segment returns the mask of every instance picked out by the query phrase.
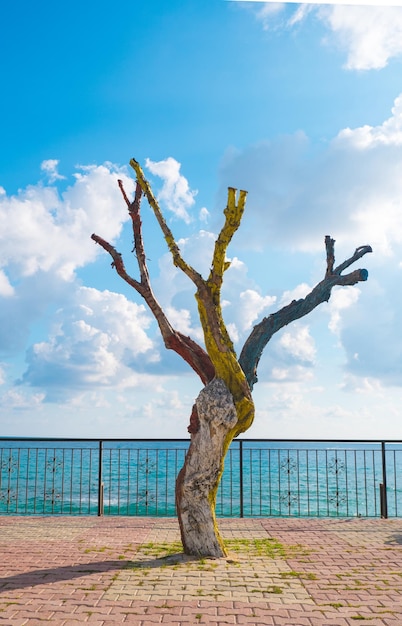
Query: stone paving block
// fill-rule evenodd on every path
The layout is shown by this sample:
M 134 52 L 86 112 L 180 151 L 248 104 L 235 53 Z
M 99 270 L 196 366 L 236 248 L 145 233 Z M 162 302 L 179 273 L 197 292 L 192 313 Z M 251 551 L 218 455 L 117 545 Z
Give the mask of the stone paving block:
M 63 624 L 63 626 L 78 626 L 83 623 L 87 623 L 87 620 L 83 621 L 72 619 L 66 619 Z M 103 622 L 92 622 L 91 626 L 103 626 Z M 29 622 L 26 626 L 30 626 Z M 44 626 L 43 623 L 42 626 Z
M 274 624 L 274 618 L 271 616 L 265 615 L 267 616 L 262 616 L 257 617 L 257 616 L 244 615 L 240 612 L 236 617 L 236 624 L 256 624 L 258 619 L 258 621 L 260 621 L 262 617 L 263 617 L 263 623 L 267 625 L 268 626 L 270 626 Z
M 198 607 L 188 606 L 184 606 L 182 609 L 182 615 L 184 616 L 189 615 L 193 615 L 197 613 L 201 613 L 204 615 L 202 616 L 208 615 L 212 616 L 217 617 L 217 607 L 215 606 L 208 606 Z

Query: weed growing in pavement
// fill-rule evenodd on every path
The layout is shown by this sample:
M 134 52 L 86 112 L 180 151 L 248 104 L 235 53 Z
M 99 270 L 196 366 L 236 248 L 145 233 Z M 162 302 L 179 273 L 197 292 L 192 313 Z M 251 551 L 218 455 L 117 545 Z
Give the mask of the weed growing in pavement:
M 103 546 L 101 547 L 94 547 L 86 548 L 84 551 L 85 554 L 92 552 L 98 552 L 102 553 L 108 550 L 112 550 L 114 549 L 108 546 Z
M 226 540 L 225 544 L 229 551 L 245 554 L 251 556 L 262 556 L 270 558 L 275 558 L 279 557 L 286 558 L 302 553 L 303 554 L 307 554 L 304 548 L 300 545 L 285 546 L 274 538 L 248 539 L 240 538 L 242 539 L 236 539 Z
M 160 543 L 156 544 L 151 542 L 141 546 L 141 551 L 144 555 L 153 557 L 158 558 L 163 558 L 182 552 L 182 545 L 180 542 Z
M 283 593 L 283 589 L 280 587 L 276 585 L 272 585 L 266 588 L 265 592 L 275 594 L 281 594 Z
M 301 578 L 311 580 L 316 580 L 317 576 L 313 573 L 308 573 L 297 571 L 290 571 L 286 572 L 282 572 L 278 575 L 283 579 L 290 578 Z

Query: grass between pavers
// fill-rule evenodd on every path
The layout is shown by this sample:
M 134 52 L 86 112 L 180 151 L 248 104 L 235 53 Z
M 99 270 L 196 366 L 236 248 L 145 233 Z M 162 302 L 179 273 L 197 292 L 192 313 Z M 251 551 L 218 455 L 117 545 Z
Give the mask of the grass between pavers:
M 162 543 L 152 542 L 141 545 L 137 553 L 138 559 L 134 561 L 127 561 L 124 569 L 136 572 L 136 586 L 141 587 L 157 586 L 160 581 L 157 570 L 161 573 L 164 569 L 178 570 L 185 575 L 200 570 L 206 572 L 214 572 L 219 566 L 221 574 L 223 566 L 228 573 L 234 568 L 239 570 L 240 577 L 242 566 L 245 562 L 253 562 L 254 559 L 276 561 L 307 553 L 302 545 L 286 546 L 274 538 L 254 539 L 239 538 L 224 541 L 230 555 L 226 558 L 220 559 L 199 558 L 189 557 L 182 553 L 182 544 L 178 542 Z M 240 587 L 248 588 L 248 594 L 282 594 L 285 590 L 277 582 L 293 579 L 313 579 L 313 574 L 290 570 L 286 572 L 277 572 L 269 575 L 273 584 L 263 584 L 264 573 L 253 573 L 253 579 L 258 587 L 254 588 L 250 578 L 252 574 L 248 573 L 248 581 L 241 584 L 233 579 L 220 578 L 219 586 L 207 589 L 198 586 L 201 581 L 193 588 L 186 584 L 181 587 L 182 591 L 199 597 L 213 595 L 216 599 L 222 595 L 221 585 L 229 584 L 231 588 Z M 183 578 L 184 583 L 188 582 Z
M 285 545 L 274 538 L 233 538 L 225 540 L 228 556 L 220 559 L 192 557 L 184 554 L 181 541 L 143 543 L 133 548 L 132 544 L 126 544 L 118 557 L 122 567 L 114 574 L 110 587 L 120 584 L 123 591 L 127 585 L 133 585 L 144 594 L 171 588 L 173 574 L 177 585 L 177 593 L 188 596 L 222 598 L 235 587 L 243 594 L 266 597 L 294 591 L 293 581 L 303 586 L 302 580 L 313 579 L 313 574 L 293 570 L 281 571 L 287 565 L 277 567 L 276 563 L 292 557 L 300 557 L 311 552 L 301 545 Z M 108 552 L 109 546 L 86 547 L 85 552 Z M 119 584 L 120 575 L 124 572 L 131 572 L 129 581 L 123 576 Z M 209 575 L 205 578 L 199 578 L 202 572 Z
M 274 538 L 252 539 L 239 538 L 235 539 L 226 540 L 225 545 L 229 553 L 245 556 L 262 556 L 273 559 L 278 557 L 285 558 L 309 554 L 301 545 L 295 545 L 285 546 Z M 182 542 L 160 543 L 151 542 L 140 546 L 139 551 L 144 555 L 160 559 L 176 555 L 182 551 Z M 214 559 L 201 558 L 197 560 L 201 563 L 210 562 Z

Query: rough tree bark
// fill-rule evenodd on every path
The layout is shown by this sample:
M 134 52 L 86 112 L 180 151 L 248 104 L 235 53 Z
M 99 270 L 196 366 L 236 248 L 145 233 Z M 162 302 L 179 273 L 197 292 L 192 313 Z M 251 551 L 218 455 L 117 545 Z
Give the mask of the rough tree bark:
M 184 551 L 189 554 L 202 556 L 206 555 L 223 556 L 226 552 L 216 524 L 215 515 L 215 502 L 216 492 L 223 469 L 224 456 L 223 451 L 227 437 L 237 422 L 237 414 L 232 395 L 222 379 L 216 378 L 202 389 L 196 401 L 192 416 L 197 421 L 189 427 L 192 432 L 191 442 L 184 465 L 178 476 L 176 486 L 176 499 Z
M 216 240 L 209 277 L 205 279 L 181 257 L 181 253 L 139 164 L 133 159 L 129 162 L 137 176 L 135 196 L 132 202 L 126 195 L 122 182 L 118 182 L 132 221 L 135 251 L 141 280 L 134 279 L 127 273 L 121 254 L 108 242 L 94 233 L 91 238 L 106 250 L 113 259 L 112 265 L 120 276 L 142 296 L 155 317 L 166 347 L 178 353 L 199 376 L 204 386 L 194 404 L 188 429 L 192 439 L 184 464 L 176 482 L 176 503 L 184 552 L 197 556 L 221 557 L 227 554 L 217 526 L 215 515 L 216 494 L 223 471 L 225 455 L 233 439 L 251 426 L 255 415 L 251 390 L 257 381 L 257 367 L 263 351 L 272 336 L 286 325 L 310 312 L 321 303 L 329 300 L 333 286 L 353 285 L 368 278 L 367 270 L 359 269 L 345 275 L 341 273 L 365 254 L 372 251 L 370 246 L 360 246 L 351 257 L 335 268 L 334 241 L 329 235 L 325 237 L 327 267 L 324 277 L 305 298 L 293 302 L 264 319 L 253 328 L 238 358 L 222 317 L 220 294 L 224 273 L 230 265 L 226 258 L 226 252 L 232 238 L 240 225 L 246 202 L 246 192 L 229 187 L 227 206 L 224 211 L 225 222 Z M 195 284 L 199 315 L 204 334 L 205 349 L 172 327 L 151 288 L 143 243 L 140 213 L 141 200 L 144 194 L 151 206 L 172 256 L 173 263 L 185 273 Z

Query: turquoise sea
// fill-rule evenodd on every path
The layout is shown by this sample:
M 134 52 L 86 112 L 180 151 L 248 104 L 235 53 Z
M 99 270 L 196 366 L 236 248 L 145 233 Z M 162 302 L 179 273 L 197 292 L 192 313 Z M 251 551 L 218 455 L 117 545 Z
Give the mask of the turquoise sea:
M 86 440 L 18 440 L 0 438 L 0 515 L 45 515 L 95 515 L 99 513 L 112 515 L 175 516 L 175 479 L 184 461 L 189 440 Z M 217 500 L 217 515 L 222 516 L 335 516 L 354 517 L 359 516 L 402 515 L 402 442 L 324 442 L 256 440 L 235 440 L 228 453 Z M 382 502 L 380 486 L 384 484 Z

